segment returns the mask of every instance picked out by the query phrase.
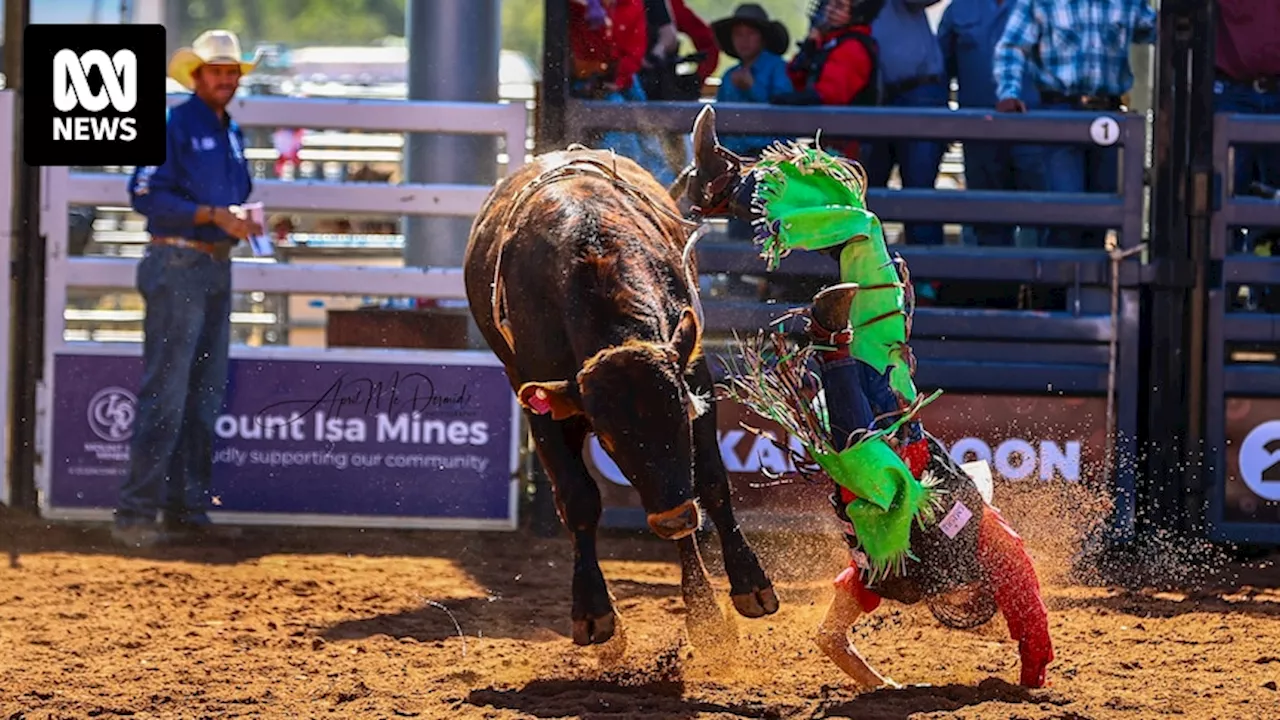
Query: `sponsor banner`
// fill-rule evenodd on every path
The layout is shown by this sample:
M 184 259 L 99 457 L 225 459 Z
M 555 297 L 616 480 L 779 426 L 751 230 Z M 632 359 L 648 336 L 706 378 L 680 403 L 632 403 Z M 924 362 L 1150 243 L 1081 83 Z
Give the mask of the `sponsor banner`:
M 518 410 L 502 367 L 481 364 L 361 362 L 232 359 L 225 405 L 216 423 L 213 482 L 216 511 L 279 516 L 310 516 L 308 524 L 360 524 L 359 518 L 372 519 L 374 524 L 420 527 L 514 527 Z M 142 362 L 137 356 L 57 355 L 54 364 L 54 395 L 47 503 L 51 511 L 113 508 L 121 480 L 128 472 L 131 440 L 135 431 Z
M 944 394 L 920 413 L 927 429 L 944 443 L 958 463 L 985 461 L 990 465 L 998 504 L 1001 485 L 1032 482 L 1076 482 L 1095 479 L 1092 475 L 1102 464 L 1105 447 L 1105 399 L 1092 397 Z M 780 481 L 777 476 L 795 470 L 787 456 L 772 441 L 741 428 L 743 423 L 772 434 L 800 452 L 800 445 L 792 438 L 785 438 L 780 427 L 756 415 L 729 398 L 717 403 L 720 451 L 731 479 L 735 508 L 750 516 L 756 511 L 767 511 L 764 516 L 816 512 L 830 513 L 827 485 Z M 638 497 L 595 438 L 588 436 L 585 454 L 588 466 L 601 488 L 605 507 L 640 507 Z
M 1280 523 L 1280 399 L 1228 398 L 1226 402 L 1226 468 L 1224 490 L 1223 521 L 1235 523 Z

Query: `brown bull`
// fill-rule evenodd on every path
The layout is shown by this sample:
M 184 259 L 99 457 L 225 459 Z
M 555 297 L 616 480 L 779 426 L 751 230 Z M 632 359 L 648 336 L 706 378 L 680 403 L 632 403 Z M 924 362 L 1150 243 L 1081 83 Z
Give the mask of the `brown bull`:
M 580 645 L 604 643 L 614 635 L 617 615 L 597 558 L 596 532 L 602 510 L 600 492 L 583 461 L 585 436 L 593 432 L 639 494 L 654 534 L 677 542 L 682 568 L 682 590 L 694 636 L 725 638 L 723 622 L 693 535 L 706 511 L 720 535 L 733 604 L 739 613 L 752 619 L 776 612 L 778 605 L 771 583 L 733 518 L 726 472 L 719 452 L 711 372 L 701 353 L 700 309 L 681 256 L 689 229 L 665 189 L 634 162 L 611 153 L 575 147 L 539 157 L 497 184 L 474 223 L 463 266 L 470 309 L 490 347 L 504 363 L 509 380 L 527 414 L 540 459 L 552 481 L 560 517 L 572 535 L 575 555 L 572 591 L 573 641 Z

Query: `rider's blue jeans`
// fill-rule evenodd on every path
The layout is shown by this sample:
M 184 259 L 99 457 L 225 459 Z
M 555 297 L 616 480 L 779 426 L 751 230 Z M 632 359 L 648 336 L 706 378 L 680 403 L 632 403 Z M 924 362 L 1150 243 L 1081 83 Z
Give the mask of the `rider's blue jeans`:
M 868 364 L 853 358 L 844 358 L 820 365 L 827 410 L 836 447 L 844 447 L 850 435 L 857 430 L 887 426 L 896 420 L 899 403 L 889 384 L 887 373 L 881 374 Z M 922 436 L 922 429 L 919 422 L 913 422 L 908 425 L 909 438 L 914 441 Z

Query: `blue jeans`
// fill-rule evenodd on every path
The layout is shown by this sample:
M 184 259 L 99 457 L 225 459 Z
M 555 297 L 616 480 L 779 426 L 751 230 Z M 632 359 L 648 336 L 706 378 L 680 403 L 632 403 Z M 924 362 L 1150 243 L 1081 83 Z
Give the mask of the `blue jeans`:
M 899 169 L 903 188 L 931 189 L 935 187 L 940 162 L 946 145 L 939 141 L 909 140 L 877 140 L 864 143 L 860 152 L 861 161 L 868 174 L 869 187 L 886 187 L 895 164 Z M 946 108 L 949 91 L 944 84 L 935 83 L 920 86 L 886 99 L 883 105 L 897 107 Z M 906 239 L 910 244 L 927 245 L 942 245 L 944 241 L 942 224 L 927 224 L 911 223 L 904 226 Z
M 1011 144 L 982 142 L 965 142 L 964 147 L 964 162 L 966 187 L 975 190 L 1014 190 L 1032 192 L 1045 192 L 1048 186 L 1045 158 L 1045 148 L 1039 145 Z M 988 225 L 983 224 L 972 226 L 976 245 L 986 247 L 1013 247 L 1015 238 L 1014 226 Z M 1033 229 L 1037 237 L 1043 238 L 1044 230 Z
M 1077 144 L 1044 146 L 1049 191 L 1065 193 L 1117 193 L 1119 185 L 1119 152 L 1117 148 Z M 1103 249 L 1106 233 L 1105 229 L 1055 228 L 1049 232 L 1046 244 L 1050 247 L 1073 249 Z M 1043 103 L 1042 110 L 1076 110 L 1076 106 L 1066 103 Z
M 1236 145 L 1232 148 L 1234 156 L 1233 181 L 1232 191 L 1236 196 L 1245 193 L 1252 182 L 1259 181 L 1275 187 L 1280 185 L 1280 146 Z M 1222 80 L 1214 82 L 1215 110 L 1221 112 L 1245 114 L 1280 115 L 1280 93 L 1259 93 L 1251 85 Z M 1237 252 L 1248 251 L 1244 234 L 1235 232 L 1235 248 Z
M 855 358 L 843 358 L 829 363 L 821 363 L 820 369 L 829 421 L 834 443 L 837 448 L 843 448 L 851 434 L 857 430 L 888 426 L 898 419 L 899 404 L 889 385 L 887 373 L 882 375 L 869 365 Z M 919 422 L 911 422 L 907 427 L 909 442 L 923 438 L 923 428 Z
M 231 264 L 194 249 L 152 245 L 137 267 L 137 286 L 145 302 L 143 357 L 144 367 L 128 473 L 121 487 L 115 516 L 117 525 L 155 522 L 158 509 L 163 509 L 167 520 L 196 524 L 207 524 L 210 504 L 215 422 L 222 407 L 227 380 L 231 305 Z

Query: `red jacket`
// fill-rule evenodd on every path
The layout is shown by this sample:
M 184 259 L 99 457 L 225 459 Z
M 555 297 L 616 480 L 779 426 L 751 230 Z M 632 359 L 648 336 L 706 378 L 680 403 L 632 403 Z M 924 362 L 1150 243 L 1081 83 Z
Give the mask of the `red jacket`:
M 814 88 L 825 105 L 848 105 L 872 81 L 873 61 L 863 44 L 854 39 L 839 44 L 831 51 L 820 69 Z M 788 74 L 796 90 L 805 90 L 810 80 L 806 52 L 801 51 L 788 66 Z M 818 44 L 819 49 L 847 34 L 858 33 L 871 36 L 871 28 L 865 25 L 845 27 L 823 35 Z
M 643 0 L 614 0 L 613 7 L 609 11 L 610 22 L 598 29 L 591 29 L 586 21 L 586 3 L 573 2 L 569 4 L 569 41 L 571 54 L 576 62 L 596 62 L 613 68 L 613 81 L 621 90 L 629 88 L 641 66 L 646 53 L 647 30 Z
M 677 30 L 689 37 L 697 52 L 705 52 L 707 57 L 698 65 L 697 76 L 704 81 L 715 72 L 719 62 L 720 51 L 713 31 L 700 17 L 687 7 L 684 0 L 669 0 Z

